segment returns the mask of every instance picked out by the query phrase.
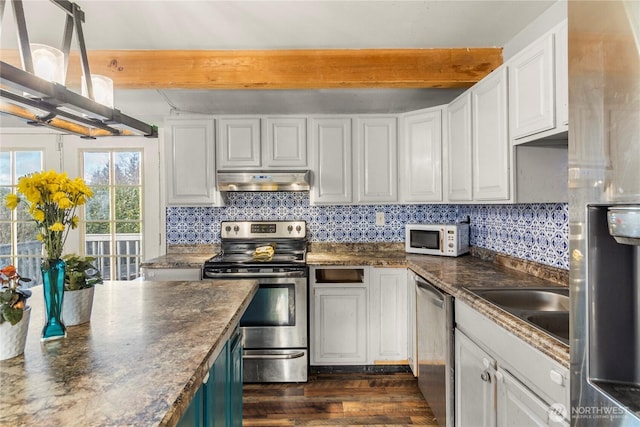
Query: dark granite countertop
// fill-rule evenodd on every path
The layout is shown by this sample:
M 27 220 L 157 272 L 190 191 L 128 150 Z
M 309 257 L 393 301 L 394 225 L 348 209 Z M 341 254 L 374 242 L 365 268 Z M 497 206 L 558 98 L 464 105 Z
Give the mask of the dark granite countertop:
M 177 423 L 208 372 L 209 366 L 221 351 L 257 289 L 257 282 L 252 280 L 222 281 L 186 282 L 108 282 L 96 288 L 92 317 L 89 323 L 67 328 L 67 338 L 41 343 L 40 335 L 44 320 L 42 288 L 36 287 L 29 301 L 32 311 L 26 348 L 24 355 L 0 362 L 0 426 L 111 426 L 118 425 L 171 426 Z
M 464 287 L 531 287 L 568 286 L 568 272 L 563 270 L 479 249 L 474 249 L 473 255 L 467 254 L 456 258 L 408 254 L 404 250 L 404 245 L 396 243 L 382 243 L 370 244 L 310 243 L 307 255 L 307 266 L 341 266 L 358 265 L 388 268 L 409 268 L 430 281 L 444 291 L 465 302 L 495 322 L 564 366 L 569 368 L 569 346 L 553 338 L 522 320 L 467 291 Z M 178 254 L 170 254 L 162 258 L 162 265 L 179 268 L 188 266 L 192 255 Z

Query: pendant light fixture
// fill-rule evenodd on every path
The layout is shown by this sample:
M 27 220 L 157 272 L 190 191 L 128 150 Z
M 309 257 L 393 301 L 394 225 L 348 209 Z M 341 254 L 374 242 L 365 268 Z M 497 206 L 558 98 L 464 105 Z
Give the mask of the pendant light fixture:
M 0 113 L 12 115 L 25 120 L 32 125 L 50 127 L 64 132 L 77 134 L 87 138 L 94 138 L 102 136 L 126 136 L 141 135 L 158 138 L 158 130 L 156 126 L 150 125 L 127 115 L 114 108 L 113 97 L 113 81 L 107 76 L 91 75 L 82 28 L 84 14 L 78 5 L 67 0 L 49 0 L 65 12 L 66 21 L 63 33 L 62 51 L 43 45 L 29 43 L 22 0 L 0 0 L 0 22 L 3 18 L 5 2 L 12 5 L 17 28 L 19 49 L 22 62 L 22 69 L 0 60 Z M 65 81 L 71 43 L 74 31 L 78 42 L 82 72 L 82 95 L 66 88 Z

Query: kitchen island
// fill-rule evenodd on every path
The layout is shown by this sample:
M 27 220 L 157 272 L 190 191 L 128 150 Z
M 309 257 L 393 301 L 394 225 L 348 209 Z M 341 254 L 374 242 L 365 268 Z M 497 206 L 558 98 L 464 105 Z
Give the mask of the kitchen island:
M 67 328 L 67 338 L 41 343 L 40 335 L 44 320 L 42 287 L 33 287 L 33 296 L 27 301 L 32 310 L 25 355 L 0 362 L 0 426 L 36 425 L 41 426 L 105 426 L 122 425 L 171 426 L 177 423 L 193 398 L 257 290 L 257 282 L 249 280 L 187 282 L 113 281 L 96 286 L 92 317 L 89 323 Z

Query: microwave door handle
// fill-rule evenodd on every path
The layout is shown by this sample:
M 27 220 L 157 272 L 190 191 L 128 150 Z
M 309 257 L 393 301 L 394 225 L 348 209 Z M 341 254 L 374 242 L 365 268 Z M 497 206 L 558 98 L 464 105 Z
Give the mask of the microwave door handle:
M 440 230 L 440 250 L 441 253 L 444 253 L 444 230 Z

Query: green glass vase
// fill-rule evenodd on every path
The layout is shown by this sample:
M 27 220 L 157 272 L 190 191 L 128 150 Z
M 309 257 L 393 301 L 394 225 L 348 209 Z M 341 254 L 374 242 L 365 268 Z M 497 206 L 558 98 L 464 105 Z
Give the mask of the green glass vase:
M 60 259 L 45 259 L 41 266 L 43 285 L 45 307 L 46 321 L 41 336 L 41 341 L 46 341 L 60 339 L 66 337 L 66 328 L 62 320 L 62 307 L 64 294 L 65 262 Z

